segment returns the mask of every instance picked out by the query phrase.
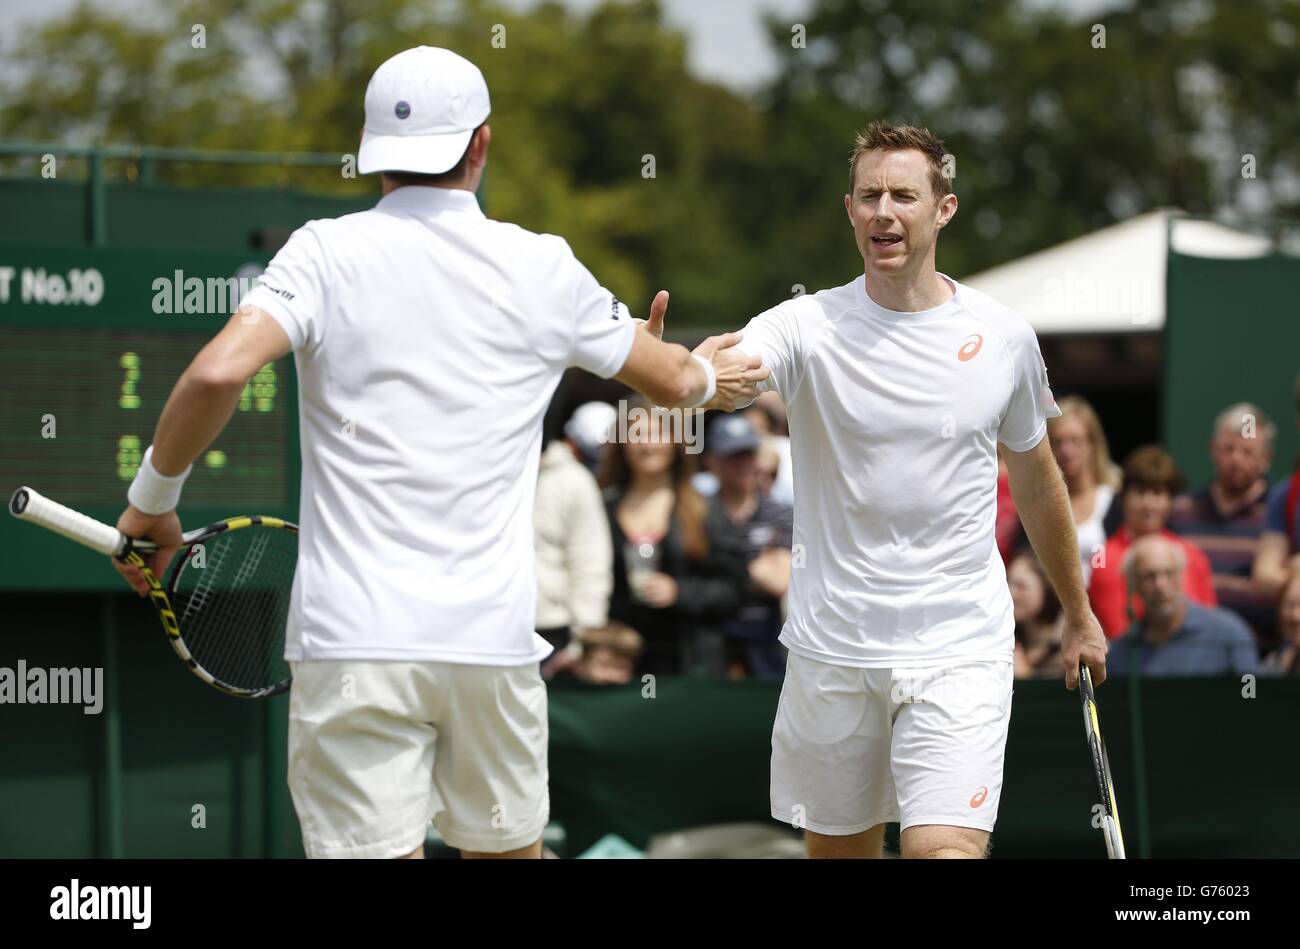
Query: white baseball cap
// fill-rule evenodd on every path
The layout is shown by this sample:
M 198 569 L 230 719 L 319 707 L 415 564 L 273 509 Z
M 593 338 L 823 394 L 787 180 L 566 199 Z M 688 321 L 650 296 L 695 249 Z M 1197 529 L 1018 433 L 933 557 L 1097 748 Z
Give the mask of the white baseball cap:
M 598 454 L 600 446 L 608 442 L 613 432 L 613 427 L 617 417 L 617 410 L 607 403 L 594 401 L 583 404 L 577 408 L 564 427 L 564 434 L 575 441 L 586 455 L 593 458 Z
M 368 84 L 365 97 L 365 122 L 358 159 L 358 171 L 363 174 L 385 171 L 437 174 L 451 170 L 465 153 L 474 130 L 486 120 L 490 111 L 488 90 L 483 75 L 475 65 L 449 50 L 421 45 L 394 55 L 377 69 Z

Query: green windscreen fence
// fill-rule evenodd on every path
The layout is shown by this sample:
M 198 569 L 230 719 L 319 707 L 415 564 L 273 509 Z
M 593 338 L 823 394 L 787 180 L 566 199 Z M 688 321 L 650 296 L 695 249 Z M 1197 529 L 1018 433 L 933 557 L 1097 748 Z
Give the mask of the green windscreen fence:
M 372 207 L 378 199 L 377 182 L 373 194 L 351 197 L 316 195 L 285 189 L 261 188 L 198 188 L 114 182 L 105 184 L 106 237 L 110 244 L 121 244 L 238 249 L 249 247 L 251 233 L 263 227 L 291 231 L 310 219 L 334 217 Z M 90 195 L 84 182 L 17 179 L 0 179 L 0 208 L 13 227 L 8 237 L 20 236 L 24 241 L 82 243 L 89 229 Z
M 0 717 L 0 857 L 291 857 L 303 854 L 287 783 L 286 752 L 288 696 L 256 703 L 222 696 L 185 671 L 164 638 L 151 609 L 129 593 L 4 594 L 6 628 L 0 640 L 0 669 L 102 669 L 90 715 L 81 704 L 3 704 Z M 781 685 L 660 677 L 652 692 L 639 684 L 617 687 L 553 686 L 550 690 L 550 776 L 552 820 L 564 828 L 564 855 L 575 856 L 609 833 L 643 848 L 654 835 L 692 827 L 739 821 L 770 822 L 768 797 L 771 730 Z M 1300 759 L 1285 740 L 1289 724 L 1300 720 L 1300 679 L 1260 679 L 1251 686 L 1231 677 L 1142 681 L 1138 690 L 1115 677 L 1097 691 L 1129 852 L 1134 857 L 1300 857 L 1300 824 L 1294 813 L 1300 786 Z M 1105 858 L 1101 833 L 1091 825 L 1095 794 L 1079 699 L 1058 681 L 1021 681 L 1015 687 L 994 856 Z
M 1207 446 L 1216 414 L 1240 400 L 1255 403 L 1274 420 L 1279 431 L 1272 472 L 1275 479 L 1290 471 L 1300 447 L 1296 426 L 1295 386 L 1300 367 L 1300 258 L 1278 255 L 1247 259 L 1211 259 L 1170 252 L 1168 262 L 1163 431 L 1165 443 L 1195 486 L 1206 482 L 1212 474 Z

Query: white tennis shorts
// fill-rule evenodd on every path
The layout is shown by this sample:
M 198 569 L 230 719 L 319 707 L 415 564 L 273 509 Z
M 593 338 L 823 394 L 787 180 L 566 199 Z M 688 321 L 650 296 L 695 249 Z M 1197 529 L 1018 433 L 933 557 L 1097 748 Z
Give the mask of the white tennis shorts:
M 854 835 L 882 823 L 899 822 L 903 830 L 913 825 L 934 824 L 993 830 L 999 803 L 1012 694 L 1013 666 L 1009 661 L 963 662 L 944 667 L 913 669 L 868 669 L 828 664 L 801 656 L 791 651 L 772 736 L 771 785 L 772 817 L 824 835 Z
M 339 661 L 294 661 L 290 702 L 288 780 L 308 857 L 390 858 L 405 855 L 423 844 L 430 819 L 448 844 L 463 851 L 498 853 L 526 846 L 539 839 L 549 817 L 547 693 L 536 665 L 506 667 L 427 662 Z

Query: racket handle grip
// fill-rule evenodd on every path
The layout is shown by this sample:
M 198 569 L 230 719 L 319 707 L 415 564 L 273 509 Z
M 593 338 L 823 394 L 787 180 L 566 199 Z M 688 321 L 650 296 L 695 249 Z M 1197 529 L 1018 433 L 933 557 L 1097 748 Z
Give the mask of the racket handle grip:
M 119 556 L 126 547 L 127 538 L 115 528 L 49 499 L 28 487 L 20 487 L 11 497 L 9 510 L 14 517 L 36 524 L 108 556 Z

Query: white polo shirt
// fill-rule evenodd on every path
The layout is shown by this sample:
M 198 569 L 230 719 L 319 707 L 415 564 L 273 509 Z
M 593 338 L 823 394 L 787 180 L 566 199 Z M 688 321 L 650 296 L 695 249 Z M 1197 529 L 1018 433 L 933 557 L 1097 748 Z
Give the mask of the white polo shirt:
M 933 310 L 905 313 L 886 310 L 868 297 L 862 275 L 847 285 L 790 300 L 754 318 L 743 331 L 742 350 L 761 357 L 773 374 L 765 385 L 776 389 L 788 405 L 794 475 L 794 554 L 788 618 L 780 639 L 793 652 L 828 663 L 865 667 L 930 666 L 965 659 L 1012 659 L 1012 606 L 995 540 L 998 441 L 1021 453 L 1035 447 L 1046 433 L 1046 417 L 1058 415 L 1033 329 L 1021 318 L 983 294 L 946 277 L 954 296 Z
M 287 632 L 286 658 L 433 661 L 516 666 L 543 658 L 551 649 L 533 630 L 536 601 L 532 516 L 544 411 L 567 366 L 579 366 L 605 378 L 621 370 L 636 332 L 627 309 L 578 262 L 564 240 L 485 218 L 471 192 L 407 185 L 382 198 L 374 209 L 333 219 L 311 221 L 295 232 L 242 303 L 268 311 L 292 340 L 298 373 L 302 469 L 299 555 Z

